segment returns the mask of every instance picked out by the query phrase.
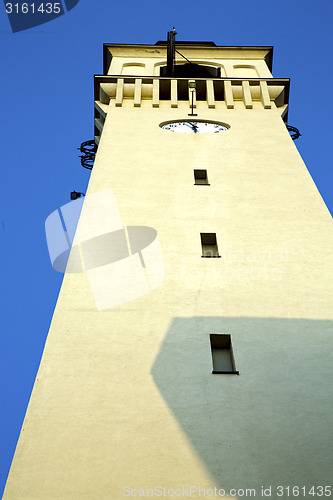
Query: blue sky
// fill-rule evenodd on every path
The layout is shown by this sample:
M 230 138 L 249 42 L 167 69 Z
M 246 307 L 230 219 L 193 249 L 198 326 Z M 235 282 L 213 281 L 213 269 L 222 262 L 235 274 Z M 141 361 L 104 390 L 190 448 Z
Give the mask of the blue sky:
M 53 271 L 49 261 L 44 232 L 44 221 L 51 212 L 69 201 L 70 190 L 85 191 L 90 173 L 81 167 L 77 149 L 83 141 L 93 138 L 93 74 L 102 74 L 102 43 L 152 43 L 165 39 L 167 31 L 176 26 L 179 40 L 213 41 L 219 45 L 274 45 L 273 76 L 291 78 L 289 124 L 301 129 L 302 137 L 295 142 L 329 210 L 333 213 L 332 125 L 333 107 L 331 88 L 333 73 L 331 50 L 333 39 L 332 25 L 333 5 L 331 1 L 285 0 L 278 2 L 263 0 L 240 0 L 236 2 L 220 0 L 205 2 L 180 0 L 165 2 L 149 0 L 120 2 L 109 0 L 80 0 L 77 6 L 65 15 L 38 27 L 12 34 L 4 5 L 0 5 L 1 95 L 1 141 L 0 255 L 1 269 L 0 363 L 0 488 L 2 493 L 40 360 L 63 275 Z

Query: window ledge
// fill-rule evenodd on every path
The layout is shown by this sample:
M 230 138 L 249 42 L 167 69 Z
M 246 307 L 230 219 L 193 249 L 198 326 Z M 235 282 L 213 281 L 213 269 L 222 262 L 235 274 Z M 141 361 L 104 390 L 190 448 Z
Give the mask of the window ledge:
M 212 371 L 212 374 L 230 374 L 239 375 L 239 371 Z

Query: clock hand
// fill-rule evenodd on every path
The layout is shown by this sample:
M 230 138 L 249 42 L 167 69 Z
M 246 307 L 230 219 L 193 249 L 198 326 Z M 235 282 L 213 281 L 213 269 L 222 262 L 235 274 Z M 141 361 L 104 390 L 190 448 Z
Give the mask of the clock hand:
M 195 132 L 196 134 L 198 127 L 192 123 L 188 122 L 184 122 L 185 124 L 186 125 L 193 129 L 194 130 L 194 134 Z

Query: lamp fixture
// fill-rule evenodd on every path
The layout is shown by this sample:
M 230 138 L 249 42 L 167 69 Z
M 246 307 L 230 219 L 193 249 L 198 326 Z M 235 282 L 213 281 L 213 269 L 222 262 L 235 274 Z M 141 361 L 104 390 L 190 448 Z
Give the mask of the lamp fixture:
M 196 91 L 196 82 L 194 81 L 189 81 L 188 85 L 189 91 L 191 94 L 191 113 L 188 114 L 188 116 L 196 116 L 198 115 L 193 113 L 194 103 L 194 94 Z
M 74 191 L 70 193 L 70 198 L 71 200 L 75 200 L 81 197 L 81 196 L 85 196 L 85 194 L 83 193 L 78 192 Z

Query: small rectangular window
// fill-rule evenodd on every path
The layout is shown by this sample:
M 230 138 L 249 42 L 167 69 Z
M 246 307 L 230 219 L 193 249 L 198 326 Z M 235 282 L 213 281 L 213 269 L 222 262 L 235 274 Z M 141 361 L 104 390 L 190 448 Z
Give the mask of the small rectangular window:
M 202 256 L 202 257 L 209 258 L 215 257 L 216 258 L 220 257 L 218 250 L 217 244 L 216 235 L 215 233 L 201 233 L 200 236 L 201 236 Z
M 207 174 L 207 170 L 199 169 L 198 170 L 194 170 L 194 174 L 195 184 L 198 185 L 209 185 Z
M 213 369 L 212 374 L 240 374 L 235 368 L 235 364 L 232 349 L 231 340 L 231 336 L 228 334 L 210 334 L 210 340 L 212 356 Z

